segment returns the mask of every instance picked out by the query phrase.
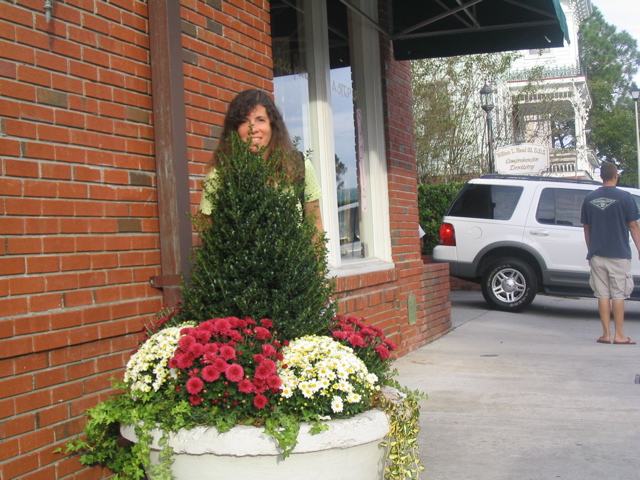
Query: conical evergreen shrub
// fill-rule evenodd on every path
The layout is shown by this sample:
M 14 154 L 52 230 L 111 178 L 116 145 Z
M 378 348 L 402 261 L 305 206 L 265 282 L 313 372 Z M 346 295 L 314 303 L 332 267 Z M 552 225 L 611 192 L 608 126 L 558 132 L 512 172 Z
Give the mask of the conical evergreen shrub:
M 280 338 L 293 339 L 303 335 L 324 332 L 335 314 L 335 308 L 328 302 L 335 288 L 333 282 L 327 279 L 328 272 L 324 234 L 319 236 L 311 218 L 306 218 L 300 203 L 304 186 L 286 179 L 275 166 L 278 162 L 277 153 L 265 162 L 260 154 L 253 154 L 247 144 L 234 135 L 229 153 L 221 153 L 212 187 L 204 190 L 213 207 L 210 217 L 198 216 L 194 218 L 194 225 L 202 244 L 194 248 L 193 265 L 188 284 L 183 282 L 182 306 L 176 320 L 181 321 L 192 320 L 203 321 L 211 318 L 232 316 L 271 319 Z

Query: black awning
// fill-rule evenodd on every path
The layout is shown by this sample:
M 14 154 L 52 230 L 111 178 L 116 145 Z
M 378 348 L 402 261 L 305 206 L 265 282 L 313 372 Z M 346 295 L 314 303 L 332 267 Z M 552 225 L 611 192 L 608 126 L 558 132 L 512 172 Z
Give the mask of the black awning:
M 565 17 L 558 0 L 392 0 L 392 37 L 394 48 L 394 55 L 397 60 L 407 60 L 526 49 L 537 49 L 563 46 L 564 39 L 568 39 L 568 31 Z

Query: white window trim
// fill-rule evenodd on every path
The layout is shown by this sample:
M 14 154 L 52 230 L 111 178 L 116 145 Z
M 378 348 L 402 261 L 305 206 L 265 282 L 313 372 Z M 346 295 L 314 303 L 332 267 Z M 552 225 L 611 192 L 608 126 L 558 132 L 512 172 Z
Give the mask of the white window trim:
M 331 276 L 349 276 L 394 268 L 391 252 L 387 167 L 386 163 L 382 103 L 382 88 L 378 31 L 359 15 L 353 15 L 349 10 L 351 47 L 357 53 L 351 56 L 355 61 L 352 67 L 358 88 L 359 105 L 363 113 L 362 127 L 366 148 L 364 160 L 367 177 L 367 194 L 368 210 L 360 226 L 368 243 L 368 258 L 345 261 L 341 259 L 340 253 L 336 182 L 334 162 L 325 160 L 335 158 L 332 118 L 326 4 L 315 0 L 304 0 L 304 27 L 306 44 L 314 47 L 307 49 L 307 67 L 309 75 L 310 117 L 312 136 L 312 160 L 322 189 L 321 208 L 324 226 L 328 237 L 328 260 Z M 359 8 L 372 18 L 377 20 L 377 3 L 369 0 L 358 0 Z

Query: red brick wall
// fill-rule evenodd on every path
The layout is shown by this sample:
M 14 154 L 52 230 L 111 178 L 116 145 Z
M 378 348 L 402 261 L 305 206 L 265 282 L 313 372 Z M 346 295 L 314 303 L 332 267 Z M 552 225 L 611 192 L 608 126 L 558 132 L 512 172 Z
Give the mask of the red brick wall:
M 160 273 L 153 120 L 149 58 L 147 1 L 55 0 L 52 23 L 46 24 L 41 2 L 11 0 L 0 3 L 0 202 L 0 421 L 0 468 L 2 479 L 100 479 L 109 475 L 99 468 L 83 469 L 75 458 L 51 453 L 80 431 L 84 423 L 82 412 L 109 394 L 110 378 L 119 376 L 139 335 L 141 322 L 161 306 L 161 292 L 149 286 L 149 278 Z M 417 230 L 417 199 L 410 113 L 410 91 L 407 65 L 391 61 L 390 46 L 383 41 L 387 145 L 394 271 L 340 279 L 338 285 L 344 313 L 366 317 L 385 329 L 400 346 L 401 355 L 444 333 L 449 327 L 448 270 L 442 265 L 424 266 L 420 258 Z M 268 1 L 183 0 L 181 6 L 188 157 L 193 208 L 200 201 L 200 181 L 215 143 L 228 101 L 239 91 L 252 86 L 272 91 Z M 410 293 L 416 296 L 416 324 L 409 325 L 407 312 Z

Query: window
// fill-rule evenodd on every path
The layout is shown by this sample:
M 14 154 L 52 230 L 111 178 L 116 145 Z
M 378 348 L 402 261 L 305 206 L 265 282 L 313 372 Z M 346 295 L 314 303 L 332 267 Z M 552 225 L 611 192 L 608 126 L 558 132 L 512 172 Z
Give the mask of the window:
M 477 218 L 500 220 L 509 220 L 513 214 L 522 193 L 522 187 L 498 185 L 472 184 L 467 184 L 452 205 L 447 215 L 451 216 Z
M 340 275 L 355 268 L 391 268 L 387 180 L 382 112 L 381 81 L 378 31 L 362 15 L 348 8 L 339 0 L 297 0 L 272 0 L 271 5 L 271 20 L 273 43 L 275 100 L 283 115 L 291 135 L 297 139 L 300 151 L 309 152 L 323 191 L 321 206 L 323 221 L 329 240 L 329 262 L 333 273 Z M 371 18 L 377 18 L 377 2 L 361 0 L 352 3 Z
M 554 188 L 547 188 L 542 191 L 536 215 L 536 220 L 540 223 L 544 224 L 576 226 L 582 227 L 582 223 L 580 222 L 581 210 L 584 199 L 589 192 L 588 190 L 578 190 Z

